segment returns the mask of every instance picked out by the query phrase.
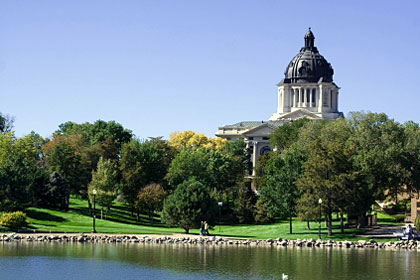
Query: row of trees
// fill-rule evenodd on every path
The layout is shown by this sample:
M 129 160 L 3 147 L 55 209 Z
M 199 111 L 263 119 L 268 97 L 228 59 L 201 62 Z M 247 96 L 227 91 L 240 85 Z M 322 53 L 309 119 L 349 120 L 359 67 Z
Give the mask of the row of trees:
M 401 124 L 389 118 L 384 114 L 364 113 L 353 113 L 346 119 L 339 119 L 335 121 L 316 121 L 300 120 L 282 126 L 272 135 L 271 144 L 277 148 L 276 152 L 270 154 L 268 159 L 263 160 L 258 170 L 262 178 L 259 182 L 261 193 L 261 199 L 270 217 L 290 217 L 290 232 L 292 232 L 291 217 L 297 215 L 304 220 L 312 220 L 317 216 L 318 200 L 323 199 L 322 208 L 328 224 L 328 234 L 332 235 L 332 212 L 341 213 L 341 227 L 343 231 L 343 214 L 358 217 L 358 224 L 363 226 L 366 214 L 377 200 L 384 200 L 387 195 L 397 199 L 397 194 L 418 192 L 420 188 L 420 129 L 418 124 L 411 122 Z
M 284 124 L 273 133 L 270 139 L 274 152 L 260 158 L 257 168 L 259 197 L 250 191 L 250 182 L 243 178 L 250 166 L 250 157 L 244 141 L 228 141 L 218 138 L 209 138 L 204 135 L 190 131 L 172 134 L 168 141 L 158 138 L 140 140 L 134 137 L 131 131 L 114 121 L 77 124 L 72 122 L 63 123 L 50 139 L 44 139 L 35 133 L 17 139 L 13 133 L 13 119 L 0 113 L 0 211 L 11 211 L 33 206 L 68 209 L 71 194 L 87 199 L 90 208 L 94 188 L 98 203 L 105 212 L 111 208 L 115 200 L 119 199 L 130 206 L 132 215 L 142 212 L 148 215 L 152 224 L 155 211 L 161 211 L 163 221 L 170 225 L 182 227 L 187 233 L 190 228 L 198 227 L 202 219 L 213 225 L 218 201 L 223 201 L 223 215 L 231 220 L 246 223 L 271 221 L 277 218 L 288 218 L 292 234 L 292 217 L 296 216 L 309 222 L 317 217 L 318 200 L 322 199 L 323 214 L 327 219 L 331 235 L 332 212 L 358 217 L 359 224 L 363 225 L 364 217 L 376 200 L 382 200 L 387 196 L 397 197 L 400 192 L 419 192 L 420 168 L 420 127 L 412 122 L 401 124 L 382 114 L 352 113 L 349 118 L 332 121 L 311 121 L 304 119 Z
M 151 138 L 147 140 L 140 140 L 134 137 L 132 133 L 117 123 L 100 121 L 80 124 L 69 122 L 62 124 L 50 139 L 44 139 L 35 133 L 16 139 L 12 130 L 12 120 L 5 115 L 0 136 L 0 211 L 18 210 L 30 206 L 68 209 L 70 195 L 76 195 L 88 200 L 89 208 L 93 199 L 93 190 L 96 190 L 96 200 L 104 214 L 110 209 L 116 199 L 123 201 L 131 208 L 132 216 L 136 212 L 138 220 L 140 212 L 147 213 L 153 224 L 154 211 L 164 210 L 164 220 L 171 225 L 178 225 L 187 231 L 191 228 L 199 226 L 199 219 L 206 218 L 211 224 L 213 207 L 217 206 L 216 199 L 225 201 L 232 208 L 238 182 L 242 182 L 249 163 L 249 158 L 243 141 L 231 142 L 217 138 L 209 138 L 204 135 L 190 131 L 172 134 L 168 141 L 158 138 Z M 193 199 L 194 195 L 188 196 L 192 199 L 180 199 L 180 194 L 186 196 L 185 185 L 194 185 L 193 192 L 199 191 L 200 203 Z M 183 219 L 177 219 L 186 208 L 202 213 L 195 218 L 185 214 Z M 173 206 L 175 202 L 183 202 L 183 209 Z

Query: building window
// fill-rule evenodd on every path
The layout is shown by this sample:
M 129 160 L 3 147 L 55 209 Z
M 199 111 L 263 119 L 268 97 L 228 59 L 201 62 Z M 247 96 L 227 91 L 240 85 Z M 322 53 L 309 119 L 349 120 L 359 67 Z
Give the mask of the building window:
M 268 154 L 271 150 L 269 146 L 265 146 L 261 148 L 260 151 L 260 155 Z
M 304 100 L 304 90 L 302 90 L 301 93 L 301 101 L 303 104 Z
M 248 140 L 253 140 L 253 137 L 248 137 Z
M 267 137 L 263 137 L 263 140 L 269 140 L 269 138 Z
M 313 103 L 317 102 L 315 101 L 316 95 L 316 90 L 314 89 L 312 89 L 312 103 Z

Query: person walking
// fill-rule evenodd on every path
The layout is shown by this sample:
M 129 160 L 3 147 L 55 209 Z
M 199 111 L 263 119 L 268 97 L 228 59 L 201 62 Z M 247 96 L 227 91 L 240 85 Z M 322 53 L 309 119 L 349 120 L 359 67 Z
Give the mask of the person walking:
M 203 236 L 205 231 L 205 226 L 203 221 L 201 221 L 200 230 L 200 235 Z
M 209 235 L 209 226 L 207 222 L 208 221 L 204 221 L 204 233 L 205 235 Z

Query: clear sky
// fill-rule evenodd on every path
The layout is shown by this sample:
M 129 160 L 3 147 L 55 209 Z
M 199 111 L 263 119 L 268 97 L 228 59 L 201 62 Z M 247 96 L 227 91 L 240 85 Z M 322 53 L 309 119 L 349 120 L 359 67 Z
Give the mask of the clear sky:
M 386 113 L 401 123 L 410 119 L 420 123 L 420 83 L 420 1 L 339 1 L 222 0 L 202 1 L 79 0 L 65 1 L 1 0 L 0 7 L 0 112 L 15 116 L 15 131 L 19 138 L 33 130 L 45 137 L 50 136 L 63 121 L 92 122 L 98 119 L 117 121 L 141 138 L 152 136 L 167 136 L 174 131 L 194 130 L 212 137 L 219 126 L 247 120 L 267 120 L 277 107 L 276 85 L 284 76 L 284 69 L 304 44 L 303 37 L 310 25 L 316 38 L 314 44 L 335 69 L 334 81 L 340 88 L 339 109 L 345 113 L 361 110 Z

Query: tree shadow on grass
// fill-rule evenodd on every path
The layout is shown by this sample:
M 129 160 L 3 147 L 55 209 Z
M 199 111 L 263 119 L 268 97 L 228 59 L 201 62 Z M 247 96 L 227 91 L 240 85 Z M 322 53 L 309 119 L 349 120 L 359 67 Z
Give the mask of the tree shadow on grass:
M 34 210 L 30 209 L 32 210 L 27 210 L 25 211 L 28 217 L 33 219 L 45 221 L 63 222 L 67 220 L 66 219 L 62 217 L 50 214 L 50 213 L 41 212 L 36 210 Z

